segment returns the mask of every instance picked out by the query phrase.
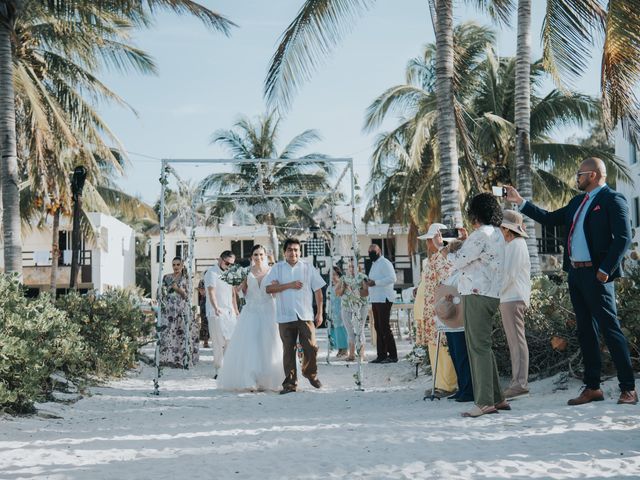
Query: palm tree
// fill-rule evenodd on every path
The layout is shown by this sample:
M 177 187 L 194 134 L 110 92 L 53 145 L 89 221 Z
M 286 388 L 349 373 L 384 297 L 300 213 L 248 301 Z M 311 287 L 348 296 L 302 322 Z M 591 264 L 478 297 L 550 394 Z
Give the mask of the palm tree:
M 15 77 L 30 80 L 35 89 L 25 89 L 25 93 L 44 95 L 45 87 L 59 88 L 71 106 L 64 102 L 60 105 L 45 104 L 48 110 L 34 108 L 29 112 L 43 124 L 55 118 L 60 128 L 65 122 L 57 116 L 73 105 L 82 109 L 84 118 L 94 122 L 91 106 L 83 101 L 79 102 L 73 91 L 65 91 L 65 85 L 58 85 L 56 76 L 75 75 L 80 82 L 89 83 L 98 64 L 91 57 L 99 52 L 99 44 L 91 43 L 91 33 L 109 31 L 128 24 L 139 26 L 149 25 L 152 11 L 159 9 L 167 9 L 179 13 L 189 13 L 202 20 L 208 26 L 227 35 L 234 24 L 218 14 L 190 0 L 147 0 L 129 1 L 117 0 L 98 2 L 87 0 L 59 0 L 55 2 L 45 2 L 34 0 L 3 0 L 0 4 L 0 143 L 2 187 L 3 227 L 5 271 L 21 272 L 21 251 L 17 152 L 16 127 L 16 92 L 14 82 Z M 13 40 L 20 38 L 19 25 L 33 24 L 35 33 L 46 34 L 53 18 L 65 28 L 48 34 L 58 34 L 58 44 L 39 44 L 36 48 L 48 47 L 58 55 L 59 70 L 51 74 L 53 85 L 43 82 L 39 71 L 26 69 L 23 73 L 13 54 L 29 44 L 13 44 Z M 113 40 L 102 51 L 105 66 L 120 68 L 127 66 L 129 62 L 121 63 L 122 57 L 110 56 L 108 49 L 118 46 Z M 74 45 L 67 44 L 67 38 L 86 34 L 85 42 Z M 75 70 L 66 70 L 73 67 L 72 58 L 79 58 L 87 69 Z M 62 128 L 70 145 L 73 139 L 72 130 Z M 100 90 L 98 82 L 92 86 L 104 96 L 108 93 Z M 42 107 L 42 99 L 32 103 L 31 107 Z M 80 124 L 75 126 L 80 130 L 85 126 Z M 106 127 L 103 123 L 93 127 Z M 55 129 L 46 128 L 45 133 Z M 40 148 L 47 145 L 35 144 Z
M 265 95 L 269 103 L 285 110 L 291 103 L 294 95 L 302 83 L 310 78 L 312 72 L 323 59 L 350 29 L 355 19 L 374 4 L 375 0 L 306 0 L 296 16 L 284 32 L 281 41 L 273 55 L 265 83 Z M 457 223 L 461 221 L 459 201 L 458 169 L 455 126 L 456 120 L 451 83 L 453 79 L 452 71 L 453 55 L 452 32 L 453 0 L 438 0 L 435 5 L 436 19 L 434 23 L 438 45 L 438 127 L 441 143 L 438 153 L 442 167 L 443 195 L 442 215 Z M 508 18 L 511 8 L 511 0 L 475 0 L 475 4 L 486 9 L 495 18 L 502 20 Z
M 519 191 L 527 198 L 532 198 L 533 194 L 532 187 L 531 162 L 530 127 L 531 105 L 531 0 L 518 0 L 517 23 L 517 37 L 515 83 L 515 118 L 516 140 L 515 144 L 516 184 Z M 530 233 L 527 239 L 527 243 L 531 264 L 531 274 L 536 275 L 540 273 L 540 267 L 534 221 L 528 217 L 525 217 L 525 225 Z
M 609 134 L 620 123 L 626 136 L 636 142 L 640 141 L 640 122 L 639 118 L 640 104 L 635 93 L 640 79 L 640 0 L 547 0 L 547 8 L 542 33 L 543 57 L 546 68 L 558 84 L 563 84 L 562 80 L 571 81 L 583 74 L 590 60 L 592 46 L 598 38 L 604 37 L 601 64 L 601 95 L 605 128 Z
M 439 146 L 434 126 L 437 109 L 435 98 L 435 44 L 425 46 L 423 55 L 410 61 L 407 67 L 407 83 L 390 88 L 373 101 L 367 112 L 364 128 L 372 131 L 391 115 L 401 117 L 400 124 L 393 131 L 380 135 L 373 155 L 370 188 L 372 196 L 367 215 L 389 221 L 398 221 L 412 228 L 424 228 L 433 218 L 433 212 L 439 210 L 438 172 L 440 168 L 435 151 Z M 455 105 L 464 120 L 457 123 L 463 191 L 470 192 L 477 188 L 485 190 L 496 184 L 512 183 L 516 175 L 515 96 L 515 80 L 516 58 L 497 58 L 490 47 L 495 40 L 492 30 L 465 22 L 454 29 L 455 59 L 454 63 Z M 553 142 L 549 135 L 557 127 L 563 125 L 580 125 L 599 120 L 600 111 L 598 102 L 590 97 L 555 90 L 543 97 L 536 96 L 536 91 L 545 73 L 539 61 L 529 70 L 530 82 L 536 87 L 530 96 L 531 112 L 531 153 L 534 166 L 535 198 L 551 205 L 559 205 L 574 193 L 570 185 L 576 160 L 588 155 L 597 155 L 605 159 L 609 169 L 623 176 L 629 173 L 608 149 Z
M 436 79 L 436 86 L 435 91 L 437 100 L 438 112 L 437 124 L 441 171 L 440 184 L 442 221 L 446 224 L 462 226 L 462 216 L 460 207 L 459 188 L 458 159 L 457 153 L 453 80 L 454 47 L 453 42 L 453 0 L 436 0 L 436 27 L 435 31 L 436 41 L 436 57 L 435 61 Z
M 277 162 L 256 162 L 237 163 L 233 173 L 219 173 L 210 175 L 202 181 L 200 187 L 201 191 L 228 197 L 220 199 L 210 205 L 210 218 L 214 224 L 219 222 L 227 213 L 243 211 L 258 221 L 267 225 L 274 255 L 279 255 L 277 226 L 288 218 L 295 219 L 305 215 L 299 204 L 301 199 L 312 202 L 305 196 L 305 192 L 330 191 L 328 179 L 332 171 L 330 164 L 320 160 L 328 157 L 323 154 L 309 154 L 298 158 L 299 152 L 320 139 L 319 133 L 314 130 L 307 130 L 295 136 L 280 152 L 277 148 L 280 120 L 274 112 L 260 116 L 255 123 L 246 118 L 242 118 L 229 130 L 218 130 L 213 134 L 211 143 L 221 145 L 229 151 L 234 159 L 242 160 L 261 159 L 282 159 Z M 316 162 L 295 162 L 296 158 L 321 159 Z M 245 195 L 240 199 L 228 198 L 233 195 Z M 279 198 L 278 194 L 286 195 Z
M 19 210 L 18 173 L 15 129 L 16 125 L 15 116 L 13 78 L 12 46 L 11 37 L 17 12 L 22 2 L 15 0 L 0 2 L 0 170 L 2 197 L 2 221 L 5 271 L 16 272 L 21 276 L 22 268 L 21 239 Z

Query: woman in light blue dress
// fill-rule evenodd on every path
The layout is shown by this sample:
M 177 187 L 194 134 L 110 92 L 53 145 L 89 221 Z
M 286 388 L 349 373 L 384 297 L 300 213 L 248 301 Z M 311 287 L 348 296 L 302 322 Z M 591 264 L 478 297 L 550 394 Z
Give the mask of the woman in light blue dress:
M 341 357 L 346 356 L 348 345 L 348 338 L 347 331 L 343 323 L 341 309 L 341 298 L 337 295 L 335 290 L 342 276 L 342 270 L 338 267 L 334 265 L 332 273 L 332 280 L 331 284 L 328 288 L 330 297 L 330 307 L 329 311 L 331 322 L 331 328 L 329 334 L 330 341 L 333 347 L 338 349 L 337 357 Z

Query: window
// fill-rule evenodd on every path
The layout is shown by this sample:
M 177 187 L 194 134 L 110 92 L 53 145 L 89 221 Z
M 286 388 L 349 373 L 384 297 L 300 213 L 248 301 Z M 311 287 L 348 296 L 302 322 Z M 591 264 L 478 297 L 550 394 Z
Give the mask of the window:
M 638 151 L 636 147 L 633 143 L 629 143 L 630 153 L 630 164 L 632 165 L 637 163 L 638 161 Z
M 157 244 L 156 247 L 156 254 L 155 259 L 156 257 L 156 263 L 159 263 L 161 258 L 160 249 L 160 244 Z
M 636 228 L 640 227 L 640 197 L 635 197 L 633 200 L 633 222 Z
M 183 261 L 185 261 L 188 255 L 188 243 L 183 241 L 180 241 L 176 243 L 175 254 L 176 257 L 180 257 Z
M 254 240 L 236 240 L 231 242 L 231 251 L 233 252 L 237 259 L 247 259 L 251 256 L 251 251 L 254 245 Z
M 370 243 L 378 245 L 381 248 L 383 256 L 390 260 L 391 262 L 395 261 L 395 238 L 378 238 L 376 239 L 372 239 Z
M 562 227 L 556 226 L 548 227 L 542 224 L 541 229 L 541 238 L 538 239 L 538 251 L 542 254 L 559 254 L 561 251 L 561 247 L 563 243 Z

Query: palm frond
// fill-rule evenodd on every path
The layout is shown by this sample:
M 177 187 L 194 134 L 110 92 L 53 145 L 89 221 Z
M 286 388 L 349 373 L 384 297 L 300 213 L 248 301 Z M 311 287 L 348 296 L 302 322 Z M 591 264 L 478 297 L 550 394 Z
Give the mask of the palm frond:
M 542 29 L 543 61 L 546 69 L 558 85 L 562 85 L 562 80 L 569 79 L 569 86 L 574 79 L 583 73 L 588 63 L 590 48 L 597 34 L 604 30 L 606 18 L 606 11 L 597 0 L 547 0 L 546 9 Z
M 284 111 L 290 106 L 294 96 L 304 82 L 309 80 L 313 72 L 352 27 L 358 17 L 374 4 L 376 0 L 306 0 L 294 19 L 284 32 L 275 53 L 271 59 L 264 87 L 265 96 L 269 105 Z
M 621 122 L 625 136 L 636 144 L 640 146 L 640 123 L 639 119 L 640 104 L 635 93 L 640 80 L 640 0 L 610 0 L 608 9 L 601 70 L 601 88 L 605 125 L 608 132 L 612 132 L 617 123 Z

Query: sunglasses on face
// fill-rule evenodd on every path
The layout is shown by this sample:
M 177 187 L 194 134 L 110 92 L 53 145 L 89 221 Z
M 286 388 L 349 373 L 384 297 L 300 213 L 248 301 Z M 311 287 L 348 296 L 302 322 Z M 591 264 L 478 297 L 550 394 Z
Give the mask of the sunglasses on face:
M 575 177 L 579 179 L 580 177 L 581 176 L 586 174 L 595 173 L 594 171 L 585 171 L 581 172 L 577 172 Z
M 223 264 L 226 266 L 230 266 L 234 264 L 234 262 L 230 262 L 226 260 L 222 259 Z

